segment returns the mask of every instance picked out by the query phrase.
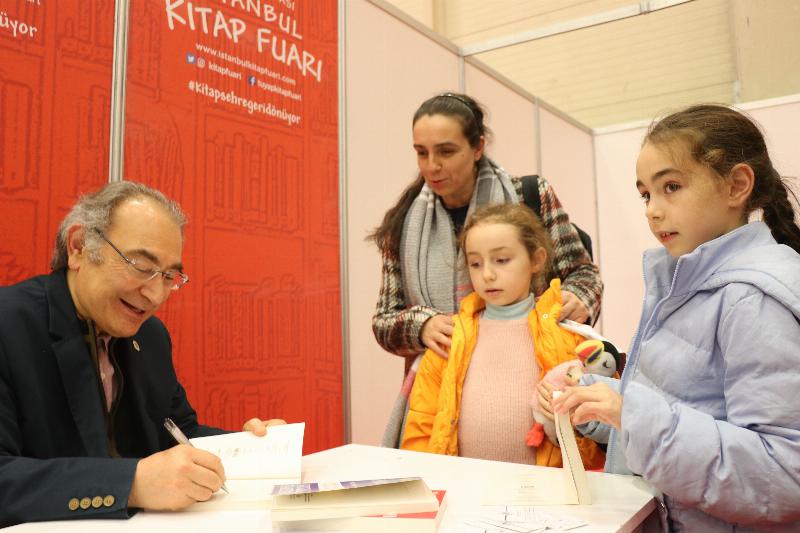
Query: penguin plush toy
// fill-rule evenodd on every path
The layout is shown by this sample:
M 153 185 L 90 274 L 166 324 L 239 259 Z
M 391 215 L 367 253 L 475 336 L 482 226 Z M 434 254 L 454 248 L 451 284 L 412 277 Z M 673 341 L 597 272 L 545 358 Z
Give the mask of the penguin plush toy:
M 609 377 L 613 377 L 621 366 L 621 357 L 615 346 L 609 342 L 595 339 L 589 339 L 576 346 L 575 351 L 578 357 L 582 362 L 584 366 L 584 373 L 589 373 Z

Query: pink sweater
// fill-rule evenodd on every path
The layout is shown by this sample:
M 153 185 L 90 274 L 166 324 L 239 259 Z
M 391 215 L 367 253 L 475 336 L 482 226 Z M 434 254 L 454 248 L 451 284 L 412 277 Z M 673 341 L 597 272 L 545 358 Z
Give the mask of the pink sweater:
M 463 386 L 458 429 L 458 446 L 460 456 L 519 463 L 535 464 L 535 449 L 526 445 L 524 437 L 533 424 L 531 401 L 538 381 L 539 369 L 534 356 L 534 348 L 526 317 L 509 320 L 498 320 L 480 319 L 478 337 Z

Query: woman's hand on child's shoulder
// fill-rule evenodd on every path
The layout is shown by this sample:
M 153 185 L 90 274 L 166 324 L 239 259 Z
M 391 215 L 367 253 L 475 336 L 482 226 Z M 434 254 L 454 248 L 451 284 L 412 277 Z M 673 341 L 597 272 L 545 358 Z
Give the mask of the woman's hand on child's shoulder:
M 573 425 L 577 425 L 596 420 L 619 429 L 621 425 L 622 396 L 601 381 L 588 386 L 567 387 L 560 396 L 552 401 L 553 411 L 560 414 L 570 412 Z
M 453 321 L 451 317 L 447 315 L 441 314 L 432 317 L 425 322 L 421 331 L 420 337 L 423 344 L 443 358 L 447 360 L 449 353 L 449 349 L 453 332 Z
M 563 290 L 561 291 L 562 309 L 558 319 L 562 320 L 569 319 L 581 324 L 587 323 L 589 319 L 589 310 L 579 298 L 574 293 Z

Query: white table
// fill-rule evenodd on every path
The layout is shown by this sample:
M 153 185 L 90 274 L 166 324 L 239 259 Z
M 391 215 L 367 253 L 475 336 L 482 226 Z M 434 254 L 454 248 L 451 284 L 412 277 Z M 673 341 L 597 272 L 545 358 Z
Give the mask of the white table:
M 304 456 L 302 481 L 321 481 L 422 476 L 431 489 L 446 489 L 448 501 L 445 514 L 439 529 L 440 533 L 452 532 L 466 513 L 483 504 L 492 487 L 526 473 L 534 475 L 539 467 L 413 452 L 352 444 Z M 186 533 L 272 532 L 269 510 L 196 513 L 168 513 L 140 512 L 129 520 L 82 520 L 23 524 L 5 530 L 14 533 L 55 531 L 64 532 L 121 531 Z M 542 508 L 553 513 L 568 513 L 590 524 L 575 531 L 582 533 L 633 531 L 655 510 L 653 489 L 639 478 L 590 472 L 588 476 L 593 504 L 589 506 L 555 506 Z

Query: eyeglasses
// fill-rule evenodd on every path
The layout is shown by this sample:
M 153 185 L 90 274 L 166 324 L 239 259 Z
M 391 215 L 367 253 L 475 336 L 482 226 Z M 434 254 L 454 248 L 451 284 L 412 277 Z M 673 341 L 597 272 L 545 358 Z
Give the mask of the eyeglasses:
M 129 258 L 120 250 L 99 230 L 95 230 L 102 239 L 113 248 L 116 252 L 127 264 L 132 275 L 143 282 L 148 282 L 160 275 L 165 286 L 174 291 L 178 290 L 189 281 L 189 277 L 185 273 L 175 270 L 169 270 L 163 271 L 157 268 L 147 260 L 141 259 L 133 259 Z

